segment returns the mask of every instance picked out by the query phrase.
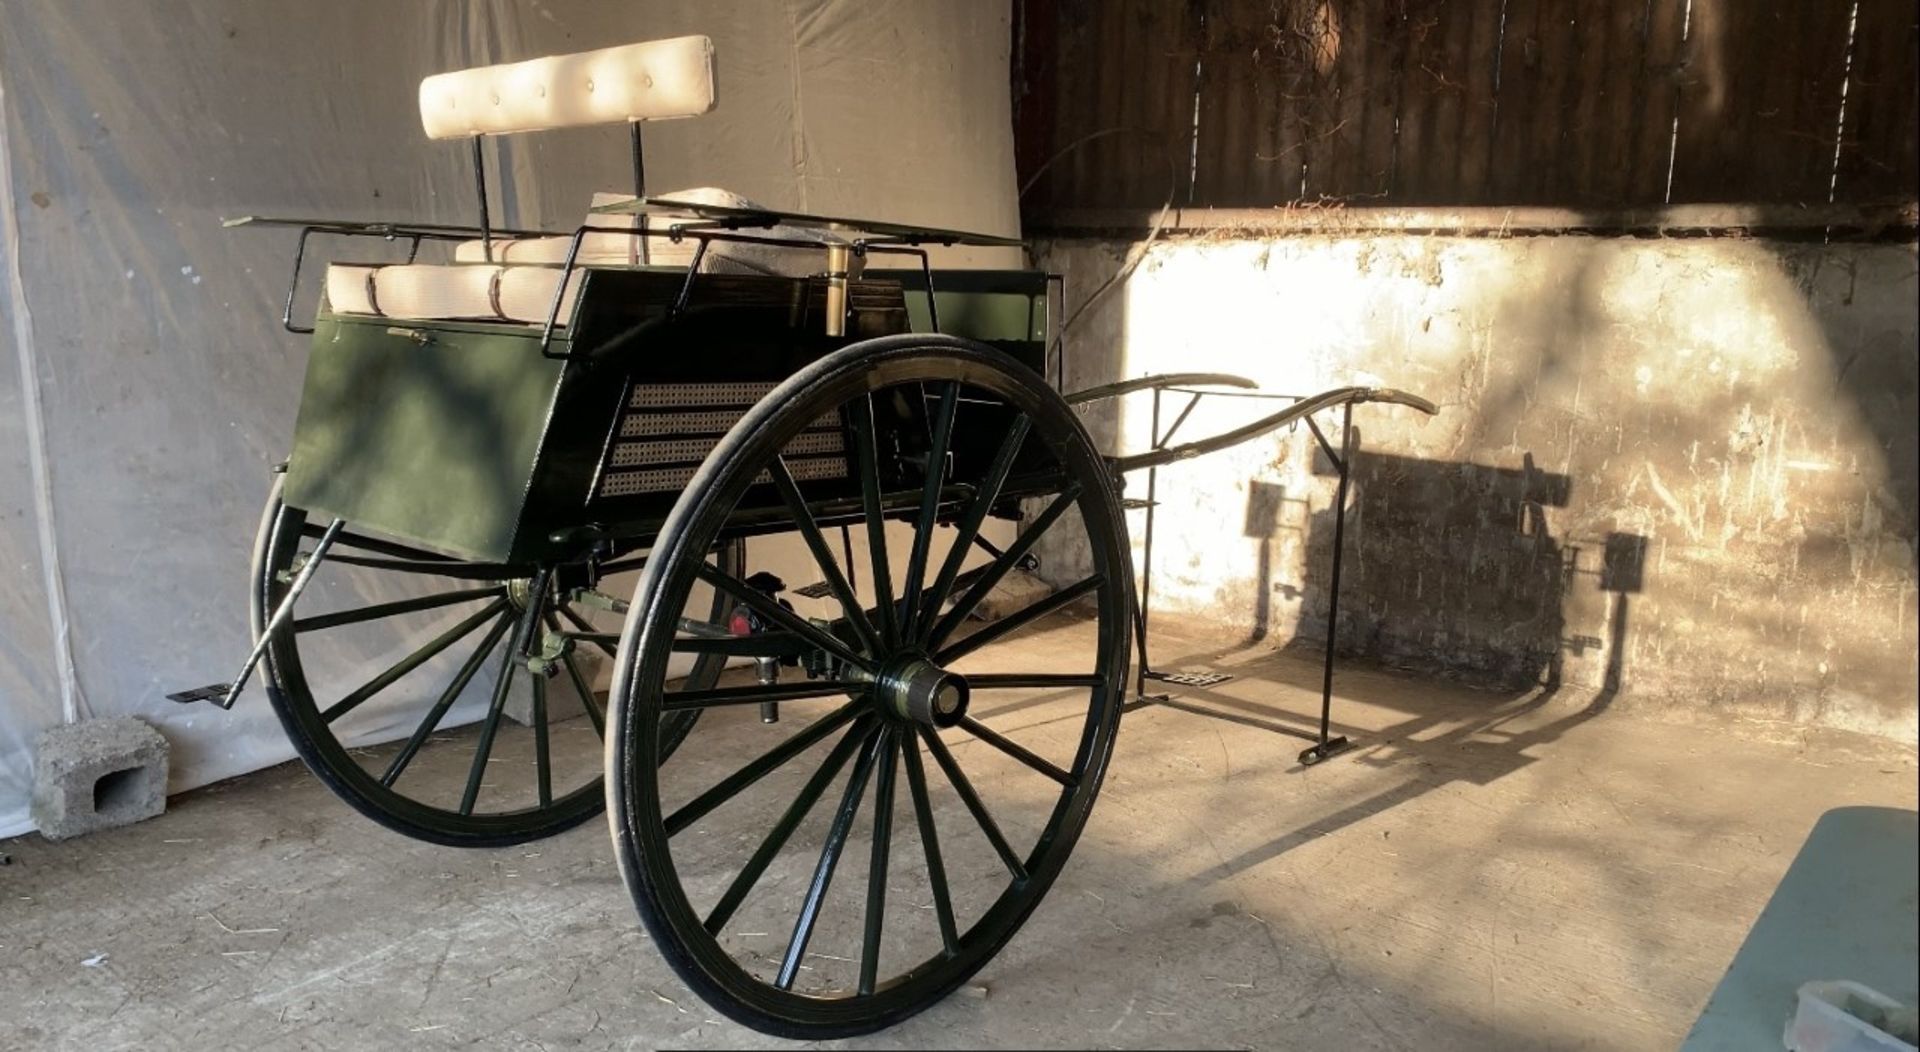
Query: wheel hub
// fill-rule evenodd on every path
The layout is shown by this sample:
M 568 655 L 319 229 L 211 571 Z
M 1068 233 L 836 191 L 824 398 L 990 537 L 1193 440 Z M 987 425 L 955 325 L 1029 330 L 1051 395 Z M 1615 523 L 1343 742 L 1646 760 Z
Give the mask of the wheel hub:
M 950 727 L 959 723 L 966 713 L 970 697 L 970 690 L 964 677 L 941 668 L 923 655 L 915 654 L 893 661 L 885 667 L 875 684 L 875 696 L 884 710 L 898 717 L 936 728 Z

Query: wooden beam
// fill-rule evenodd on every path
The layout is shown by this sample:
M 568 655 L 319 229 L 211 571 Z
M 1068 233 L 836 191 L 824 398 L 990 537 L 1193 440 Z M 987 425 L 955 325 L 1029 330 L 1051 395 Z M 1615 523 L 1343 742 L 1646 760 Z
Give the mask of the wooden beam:
M 1780 232 L 1828 231 L 1853 238 L 1912 237 L 1920 219 L 1920 204 L 1911 202 L 1885 205 L 1834 205 L 1708 204 L 1602 210 L 1529 207 L 1411 208 L 1385 207 L 1179 208 L 1168 210 L 1163 223 L 1158 209 L 1101 209 L 1059 210 L 1047 222 L 1028 225 L 1027 237 L 1140 237 L 1158 225 L 1163 233 L 1231 232 L 1252 236 L 1360 235 L 1401 233 L 1470 236 L 1512 236 L 1571 233 L 1671 236 L 1757 236 Z

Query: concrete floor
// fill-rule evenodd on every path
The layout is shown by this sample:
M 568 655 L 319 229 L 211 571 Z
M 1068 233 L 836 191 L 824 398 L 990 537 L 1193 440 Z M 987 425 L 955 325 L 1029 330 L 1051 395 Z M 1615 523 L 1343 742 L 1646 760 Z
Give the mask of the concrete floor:
M 1180 1047 L 1498 1049 L 1669 1049 L 1682 1037 L 1818 814 L 1846 803 L 1915 806 L 1914 750 L 1860 737 L 1702 723 L 1676 727 L 1608 709 L 1603 698 L 1493 695 L 1372 671 L 1342 671 L 1335 719 L 1362 747 L 1309 771 L 1293 760 L 1317 703 L 1318 667 L 1311 659 L 1157 629 L 1156 658 L 1169 669 L 1198 657 L 1238 678 L 1182 697 L 1226 719 L 1155 705 L 1127 715 L 1107 785 L 1071 864 L 1031 922 L 967 992 L 855 1047 Z M 0 1048 L 779 1047 L 786 1044 L 724 1022 L 678 983 L 637 923 L 600 823 L 527 847 L 466 853 L 412 842 L 382 831 L 337 802 L 292 764 L 175 798 L 163 819 L 59 845 L 28 837 L 0 844 L 12 864 L 0 870 Z M 764 750 L 768 732 L 746 717 L 708 727 L 722 754 Z M 1047 743 L 1044 700 L 977 709 Z M 1081 627 L 1065 622 L 1034 638 L 1014 659 L 1057 654 Z M 995 774 L 981 781 L 1017 826 L 1025 790 Z M 770 880 L 788 888 L 811 859 L 785 858 Z M 582 763 L 592 762 L 591 738 L 564 734 Z M 942 824 L 966 821 L 951 799 L 939 807 Z M 905 867 L 895 875 L 908 899 L 917 874 Z

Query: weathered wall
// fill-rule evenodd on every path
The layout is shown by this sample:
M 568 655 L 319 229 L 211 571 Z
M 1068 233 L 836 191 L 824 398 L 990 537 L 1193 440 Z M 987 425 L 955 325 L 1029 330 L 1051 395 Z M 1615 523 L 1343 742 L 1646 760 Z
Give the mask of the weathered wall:
M 1388 663 L 1509 688 L 1552 682 L 1690 713 L 1718 711 L 1859 729 L 1909 739 L 1916 735 L 1916 264 L 1912 246 L 1788 244 L 1736 239 L 1442 238 L 1394 236 L 1167 241 L 1153 245 L 1136 273 L 1070 329 L 1065 348 L 1068 389 L 1148 373 L 1204 369 L 1246 374 L 1270 391 L 1306 393 L 1353 382 L 1398 385 L 1442 404 L 1435 419 L 1388 405 L 1361 407 L 1340 615 L 1342 649 Z M 1235 630 L 1229 640 L 1324 640 L 1334 478 L 1304 428 L 1162 471 L 1153 575 L 1155 609 L 1206 617 Z M 1079 305 L 1134 245 L 1061 240 L 1040 246 L 1041 264 L 1067 276 L 1067 305 Z M 1147 446 L 1150 400 L 1138 396 L 1087 419 L 1115 449 Z M 1182 428 L 1192 438 L 1254 415 L 1273 403 L 1211 401 Z M 1078 553 L 1042 549 L 1050 572 L 1070 573 Z

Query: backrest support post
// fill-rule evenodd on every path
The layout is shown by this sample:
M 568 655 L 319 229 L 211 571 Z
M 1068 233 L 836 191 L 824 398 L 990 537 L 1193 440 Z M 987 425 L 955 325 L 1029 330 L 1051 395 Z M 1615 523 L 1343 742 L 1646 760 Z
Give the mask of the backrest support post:
M 631 162 L 633 181 L 633 191 L 636 198 L 646 197 L 642 135 L 641 125 L 639 121 L 629 121 Z
M 475 134 L 472 138 L 472 157 L 479 214 L 479 225 L 482 237 L 483 257 L 487 262 L 492 262 L 490 216 L 488 200 L 488 192 L 484 162 L 483 135 Z
M 629 120 L 630 148 L 634 195 L 637 200 L 646 197 L 642 133 L 641 123 L 637 120 Z M 634 217 L 640 234 L 638 241 L 640 254 L 637 261 L 643 265 L 649 263 L 649 240 L 646 236 L 648 216 L 641 214 Z

